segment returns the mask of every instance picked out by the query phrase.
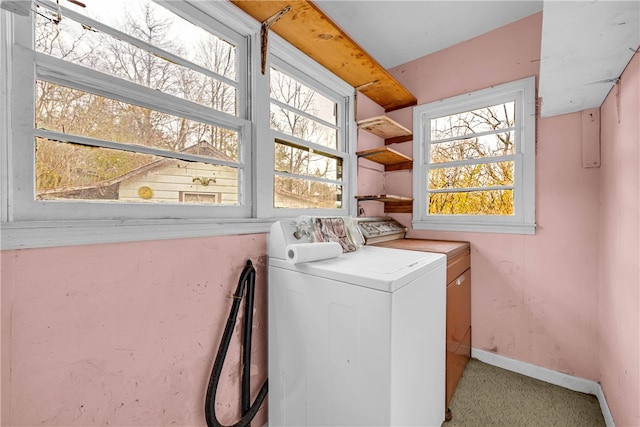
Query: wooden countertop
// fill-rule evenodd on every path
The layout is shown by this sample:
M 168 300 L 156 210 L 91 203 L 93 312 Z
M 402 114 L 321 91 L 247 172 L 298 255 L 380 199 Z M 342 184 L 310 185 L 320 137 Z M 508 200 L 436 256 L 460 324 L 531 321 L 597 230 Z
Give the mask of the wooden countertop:
M 375 246 L 387 247 L 392 248 L 409 250 L 441 253 L 446 254 L 449 259 L 466 250 L 470 250 L 470 246 L 469 242 L 432 240 L 416 239 L 407 238 L 387 241 L 375 244 Z

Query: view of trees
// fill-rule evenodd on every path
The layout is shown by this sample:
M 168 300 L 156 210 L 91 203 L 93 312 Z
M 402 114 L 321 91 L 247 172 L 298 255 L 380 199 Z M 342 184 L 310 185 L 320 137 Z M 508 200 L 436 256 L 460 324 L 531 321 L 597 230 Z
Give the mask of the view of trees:
M 153 147 L 173 151 L 182 151 L 204 140 L 219 150 L 225 160 L 238 160 L 238 134 L 234 131 L 174 116 L 121 101 L 41 80 L 37 82 L 35 106 L 36 127 L 64 133 L 85 136 L 103 140 Z M 165 59 L 149 51 L 115 38 L 65 16 L 59 23 L 55 22 L 56 13 L 40 6 L 36 23 L 35 40 L 36 50 L 52 56 L 231 114 L 236 114 L 236 89 L 227 83 Z M 36 149 L 36 178 L 37 192 L 64 187 L 72 187 L 101 182 L 127 173 L 156 159 L 152 156 L 136 153 L 134 147 L 129 151 L 85 147 L 75 144 L 38 139 Z M 111 8 L 109 15 L 112 19 L 117 13 L 120 30 L 144 42 L 179 56 L 184 57 L 225 77 L 235 78 L 235 47 L 225 41 L 194 26 L 194 31 L 202 35 L 195 46 L 181 45 L 182 38 L 175 36 L 175 23 L 182 20 L 154 3 L 147 1 L 131 2 L 126 9 Z M 180 25 L 192 25 L 182 21 Z
M 288 135 L 331 148 L 337 148 L 337 131 L 307 116 L 319 118 L 331 123 L 336 124 L 335 103 L 278 70 L 271 68 L 271 98 L 277 102 L 272 101 L 270 116 L 271 128 Z M 292 142 L 277 140 L 275 144 L 275 170 L 292 174 L 337 180 L 342 179 L 342 159 L 309 148 Z M 304 202 L 296 207 L 314 207 L 333 208 L 340 207 L 341 199 L 341 186 L 305 179 L 276 176 L 275 188 L 282 193 L 298 196 Z M 308 113 L 304 115 L 297 112 Z
M 431 120 L 430 170 L 428 179 L 429 185 L 429 214 L 504 215 L 514 215 L 513 191 L 510 187 L 514 184 L 514 112 L 515 104 L 511 102 Z
M 115 29 L 113 34 L 98 30 L 70 13 L 58 20 L 57 10 L 39 6 L 35 29 L 35 47 L 38 51 L 77 65 L 233 115 L 237 115 L 237 89 L 228 82 L 236 79 L 236 50 L 233 45 L 189 23 L 149 0 L 130 1 L 104 9 L 104 2 L 88 0 L 86 9 L 78 10 L 79 15 L 88 16 Z M 69 189 L 95 185 L 123 176 L 161 158 L 136 152 L 136 145 L 177 152 L 189 149 L 191 154 L 211 156 L 211 151 L 197 152 L 203 140 L 218 150 L 220 159 L 237 161 L 239 157 L 238 135 L 235 131 L 190 120 L 123 101 L 39 79 L 36 83 L 35 115 L 37 128 L 130 145 L 131 149 L 93 148 L 62 139 L 58 142 L 38 137 L 36 141 L 36 191 L 39 197 Z M 333 149 L 337 149 L 337 130 L 326 123 L 336 124 L 336 103 L 276 69 L 271 69 L 271 127 L 285 134 Z M 292 175 L 275 177 L 275 190 L 297 199 L 295 207 L 335 207 L 341 204 L 341 185 L 305 179 L 305 176 L 336 180 L 342 180 L 342 159 L 290 141 L 277 141 L 275 145 L 275 169 Z M 148 45 L 189 61 L 195 66 L 185 67 L 153 51 Z M 133 44 L 116 32 L 121 32 L 140 41 Z M 223 78 L 213 77 L 198 67 L 210 70 Z

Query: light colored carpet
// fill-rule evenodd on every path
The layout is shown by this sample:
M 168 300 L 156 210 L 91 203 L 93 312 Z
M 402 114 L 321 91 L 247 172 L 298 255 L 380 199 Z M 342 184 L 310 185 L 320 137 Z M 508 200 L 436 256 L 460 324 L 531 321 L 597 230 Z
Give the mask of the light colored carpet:
M 490 426 L 521 427 L 597 427 L 606 425 L 596 396 L 576 392 L 509 371 L 472 359 L 467 366 L 458 385 L 450 405 L 453 417 L 451 421 L 443 423 L 443 427 L 486 427 Z

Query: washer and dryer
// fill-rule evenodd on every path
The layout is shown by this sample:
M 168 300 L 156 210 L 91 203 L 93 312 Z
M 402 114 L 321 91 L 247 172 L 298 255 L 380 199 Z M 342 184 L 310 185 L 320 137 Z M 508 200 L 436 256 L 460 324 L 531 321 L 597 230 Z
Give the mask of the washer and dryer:
M 441 254 L 366 246 L 333 258 L 310 262 L 294 263 L 288 255 L 294 246 L 312 243 L 308 233 L 301 233 L 299 223 L 294 220 L 274 222 L 269 238 L 268 295 L 269 326 L 268 364 L 269 376 L 269 426 L 440 426 L 445 417 L 445 353 L 446 257 Z

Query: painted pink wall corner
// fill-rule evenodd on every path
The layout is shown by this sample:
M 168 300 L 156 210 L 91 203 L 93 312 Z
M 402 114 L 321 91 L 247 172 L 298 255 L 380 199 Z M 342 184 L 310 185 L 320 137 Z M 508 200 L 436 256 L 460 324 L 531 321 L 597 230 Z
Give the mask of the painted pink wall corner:
M 600 381 L 617 426 L 640 426 L 640 420 L 640 119 L 640 55 L 635 54 L 622 75 L 619 85 L 614 86 L 601 107 L 601 178 L 600 182 L 599 273 L 598 304 L 599 340 L 597 345 L 599 360 Z
M 640 425 L 640 222 L 640 59 L 636 54 L 623 74 L 620 86 L 613 89 L 600 109 L 601 130 L 599 134 L 602 168 L 593 168 L 597 152 L 592 129 L 584 127 L 581 112 L 537 120 L 536 199 L 538 228 L 535 236 L 494 235 L 477 233 L 447 233 L 410 231 L 410 237 L 471 240 L 473 280 L 472 299 L 473 346 L 558 371 L 600 382 L 617 425 L 636 426 Z M 532 75 L 538 76 L 541 15 L 537 14 L 459 45 L 394 68 L 391 72 L 417 96 L 420 104 Z M 406 177 L 387 178 L 387 187 L 400 188 L 408 183 Z M 410 214 L 393 215 L 404 224 L 410 225 Z M 465 64 L 474 64 L 471 72 Z
M 161 425 L 204 426 L 204 399 L 211 369 L 241 271 L 247 259 L 252 260 L 257 272 L 252 364 L 251 368 L 254 397 L 267 373 L 266 234 L 6 251 L 2 252 L 3 369 L 2 374 L 3 399 L 2 424 L 16 426 Z M 239 410 L 240 339 L 236 332 L 225 364 L 216 406 L 218 417 L 224 423 L 236 422 Z M 266 400 L 255 420 L 255 425 L 263 425 L 267 420 Z
M 536 200 L 538 228 L 534 236 L 485 233 L 465 233 L 409 231 L 410 237 L 462 240 L 470 240 L 472 249 L 472 345 L 477 348 L 536 365 L 591 380 L 598 380 L 599 375 L 597 355 L 592 349 L 598 338 L 597 305 L 597 235 L 593 232 L 598 226 L 598 169 L 582 169 L 581 164 L 581 115 L 577 113 L 546 119 L 537 118 Z M 391 69 L 391 73 L 418 98 L 418 105 L 539 74 L 542 15 L 538 13 L 463 43 Z M 387 188 L 399 189 L 411 185 L 411 175 L 387 175 Z M 393 215 L 405 225 L 411 226 L 411 216 L 407 214 Z

